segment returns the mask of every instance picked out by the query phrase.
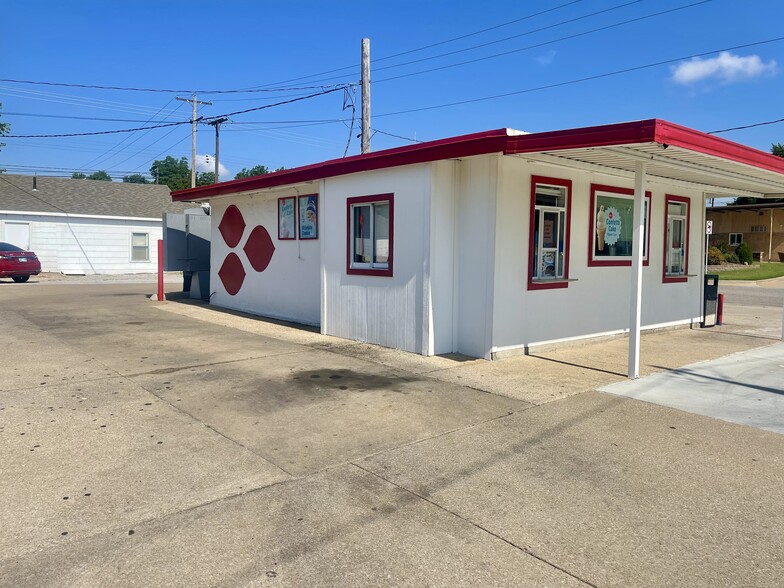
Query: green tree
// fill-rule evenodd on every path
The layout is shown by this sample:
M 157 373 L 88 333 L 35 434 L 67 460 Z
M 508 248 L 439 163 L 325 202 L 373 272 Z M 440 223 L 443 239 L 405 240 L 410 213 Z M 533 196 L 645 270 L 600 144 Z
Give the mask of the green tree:
M 112 179 L 107 172 L 103 170 L 100 170 L 93 173 L 85 178 L 89 180 L 106 181 L 112 181 Z
M 72 173 L 71 179 L 85 179 L 88 177 L 84 173 L 76 171 Z
M 235 175 L 235 179 L 239 179 L 251 177 L 266 174 L 271 172 L 266 166 L 262 165 L 257 165 L 249 169 L 244 168 Z
M 150 183 L 146 177 L 141 174 L 132 174 L 123 177 L 121 182 L 125 183 L 146 184 Z
M 777 144 L 772 144 L 771 151 L 772 154 L 776 156 L 784 158 L 784 146 L 780 143 L 775 143 Z
M 752 251 L 750 247 L 747 243 L 743 242 L 736 247 L 735 254 L 738 256 L 740 263 L 744 263 L 751 264 L 753 261 L 753 256 Z
M 210 185 L 215 183 L 215 177 L 214 172 L 200 172 L 202 173 L 197 173 L 196 186 Z
M 180 190 L 190 188 L 190 180 L 191 174 L 189 164 L 184 156 L 178 160 L 171 156 L 167 156 L 164 160 L 157 160 L 153 162 L 150 172 L 156 183 L 166 185 L 172 190 Z

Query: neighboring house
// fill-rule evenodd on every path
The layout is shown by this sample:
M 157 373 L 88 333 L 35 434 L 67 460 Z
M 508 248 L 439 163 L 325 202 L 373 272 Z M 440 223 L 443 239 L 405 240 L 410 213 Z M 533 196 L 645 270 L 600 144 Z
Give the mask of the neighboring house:
M 777 203 L 772 202 L 741 205 L 716 206 L 707 208 L 707 219 L 713 221 L 712 232 L 709 243 L 714 244 L 722 241 L 728 244 L 733 249 L 742 242 L 746 242 L 755 254 L 755 258 L 759 257 L 762 261 L 784 261 L 784 202 Z
M 639 329 L 699 323 L 702 317 L 705 198 L 740 194 L 759 197 L 784 192 L 784 159 L 665 121 L 651 120 L 588 128 L 530 134 L 503 129 L 406 146 L 173 193 L 174 201 L 210 202 L 212 211 L 211 302 L 218 306 L 320 326 L 323 333 L 428 355 L 456 352 L 489 359 L 527 351 L 555 342 L 630 331 L 630 376 L 639 373 Z
M 0 241 L 8 242 L 35 251 L 42 263 L 42 271 L 69 274 L 114 274 L 157 272 L 157 244 L 162 234 L 162 216 L 164 212 L 182 212 L 186 206 L 171 202 L 170 191 L 166 185 L 151 185 L 6 174 L 0 174 Z

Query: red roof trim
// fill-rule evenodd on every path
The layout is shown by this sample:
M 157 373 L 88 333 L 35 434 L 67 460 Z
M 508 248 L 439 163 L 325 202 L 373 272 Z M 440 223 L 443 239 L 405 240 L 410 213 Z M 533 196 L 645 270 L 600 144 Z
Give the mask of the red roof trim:
M 218 196 L 319 180 L 342 175 L 447 159 L 492 153 L 512 154 L 646 143 L 657 143 L 671 145 L 777 173 L 784 174 L 784 159 L 734 142 L 658 119 L 650 119 L 640 121 L 522 135 L 509 135 L 506 128 L 465 135 L 323 162 L 255 177 L 173 192 L 173 201 L 194 201 Z
M 223 195 L 288 185 L 355 173 L 406 165 L 503 151 L 508 137 L 506 129 L 499 129 L 407 146 L 328 161 L 273 173 L 190 189 L 172 192 L 173 201 L 190 201 Z

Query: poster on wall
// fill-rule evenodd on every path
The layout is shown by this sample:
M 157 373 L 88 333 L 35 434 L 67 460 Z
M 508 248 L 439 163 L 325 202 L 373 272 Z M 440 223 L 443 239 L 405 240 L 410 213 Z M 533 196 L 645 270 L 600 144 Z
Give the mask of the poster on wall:
M 634 235 L 634 200 L 633 191 L 629 189 L 606 186 L 591 185 L 591 199 L 590 232 L 592 243 L 589 249 L 589 266 L 613 265 L 631 265 Z M 651 194 L 647 191 L 643 206 L 643 256 L 644 264 L 648 264 L 649 226 L 650 220 L 649 216 Z
M 296 235 L 295 197 L 278 198 L 278 240 L 294 240 Z
M 312 194 L 310 195 L 304 195 L 299 197 L 299 238 L 303 240 L 308 239 L 318 239 L 318 194 Z

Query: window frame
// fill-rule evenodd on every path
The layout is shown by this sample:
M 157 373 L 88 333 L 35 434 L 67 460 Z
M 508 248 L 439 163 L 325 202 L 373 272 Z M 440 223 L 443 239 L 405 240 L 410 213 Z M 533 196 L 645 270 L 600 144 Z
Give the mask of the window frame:
M 663 239 L 663 258 L 662 279 L 663 283 L 679 283 L 688 281 L 689 252 L 690 242 L 690 229 L 691 201 L 689 198 L 665 193 Z M 685 242 L 683 247 L 684 255 L 683 274 L 669 274 L 670 267 L 668 255 L 669 243 L 668 235 L 671 217 L 669 210 L 669 203 L 678 203 L 686 205 L 685 215 L 672 215 L 672 218 L 680 218 L 684 219 L 685 229 L 684 233 L 685 237 Z
M 150 232 L 131 231 L 130 236 L 130 263 L 150 263 Z M 142 248 L 134 245 L 134 235 L 143 235 L 146 240 L 146 244 L 144 248 L 146 252 L 146 259 L 134 259 L 134 250 L 138 248 L 138 250 Z
M 529 240 L 527 286 L 528 290 L 538 290 L 568 288 L 569 279 L 570 240 L 571 230 L 572 190 L 572 180 L 536 175 L 532 175 L 530 189 L 529 230 Z M 563 259 L 564 269 L 563 276 L 551 279 L 534 278 L 534 264 L 535 253 L 537 247 L 535 231 L 535 218 L 537 214 L 536 195 L 537 185 L 559 188 L 566 190 L 564 217 Z M 560 207 L 553 207 L 541 206 L 542 209 Z
M 296 240 L 297 230 L 297 202 L 295 196 L 285 196 L 277 199 L 278 205 L 278 240 L 283 241 L 292 240 Z M 288 229 L 288 234 L 291 236 L 284 236 L 282 231 L 284 218 L 289 221 L 291 225 Z M 284 208 L 287 204 L 289 200 L 290 202 L 291 209 L 290 213 L 284 216 Z
M 394 193 L 381 194 L 347 198 L 346 203 L 347 218 L 346 233 L 346 274 L 351 275 L 393 277 L 394 241 Z M 354 251 L 354 242 L 353 209 L 357 206 L 371 205 L 371 209 L 375 204 L 386 204 L 389 208 L 389 247 L 387 267 L 369 267 L 365 265 L 355 266 L 353 261 Z
M 633 259 L 633 253 L 628 256 L 595 256 L 594 245 L 594 237 L 596 233 L 596 208 L 597 196 L 607 195 L 608 197 L 625 199 L 634 201 L 634 189 L 598 184 L 591 184 L 589 224 L 588 267 L 631 267 Z M 652 192 L 646 190 L 644 200 L 647 211 L 644 207 L 645 227 L 643 266 L 649 266 L 650 260 L 651 215 Z M 631 218 L 632 224 L 635 219 Z
M 743 242 L 743 233 L 739 233 L 738 232 L 734 233 L 729 233 L 728 241 L 728 245 L 733 247 L 737 247 L 741 243 Z M 733 235 L 740 236 L 739 241 L 738 239 L 736 243 L 733 243 L 733 238 L 732 240 Z

